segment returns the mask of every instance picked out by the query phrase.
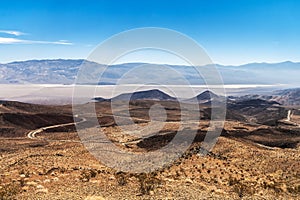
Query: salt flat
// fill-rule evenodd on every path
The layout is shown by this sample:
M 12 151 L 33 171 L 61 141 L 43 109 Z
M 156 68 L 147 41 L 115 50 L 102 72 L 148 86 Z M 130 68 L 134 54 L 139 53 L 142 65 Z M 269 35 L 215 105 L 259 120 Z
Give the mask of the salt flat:
M 286 85 L 261 85 L 247 84 L 243 85 L 233 84 L 221 86 L 216 85 L 212 86 L 200 85 L 166 85 L 162 86 L 156 85 L 74 85 L 52 84 L 0 84 L 0 99 L 5 100 L 10 100 L 33 103 L 60 104 L 60 103 L 64 104 L 72 102 L 73 91 L 76 90 L 76 96 L 82 98 L 83 103 L 94 97 L 110 98 L 123 93 L 131 93 L 136 91 L 140 91 L 154 89 L 158 89 L 172 96 L 176 96 L 178 98 L 191 98 L 206 90 L 213 90 L 215 93 L 223 95 L 239 95 L 247 93 L 261 93 L 270 92 L 274 90 L 287 87 Z

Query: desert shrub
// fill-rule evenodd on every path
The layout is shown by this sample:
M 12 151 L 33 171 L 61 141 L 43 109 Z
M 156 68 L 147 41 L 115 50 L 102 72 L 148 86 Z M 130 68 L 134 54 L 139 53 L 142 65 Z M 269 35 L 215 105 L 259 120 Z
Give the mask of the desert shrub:
M 21 178 L 17 181 L 19 181 L 21 187 L 24 187 L 26 182 L 25 183 L 25 179 L 23 178 Z
M 127 184 L 128 175 L 127 177 L 126 173 L 122 172 L 116 172 L 114 175 L 116 179 L 119 186 L 123 186 Z
M 96 177 L 98 173 L 97 170 L 91 169 L 89 170 L 91 177 L 92 178 Z
M 300 185 L 297 185 L 295 188 L 295 192 L 299 194 L 300 194 Z
M 91 178 L 91 176 L 89 172 L 84 170 L 84 171 L 81 172 L 80 179 L 82 182 L 89 182 L 89 181 Z
M 288 187 L 287 189 L 289 193 L 300 194 L 300 185 L 295 185 L 297 186 Z
M 246 195 L 250 195 L 254 194 L 253 188 L 250 187 L 245 184 L 241 183 L 237 183 L 239 184 L 235 184 L 233 187 L 233 191 L 237 193 L 240 198 L 244 197 Z
M 89 182 L 90 179 L 96 177 L 97 175 L 97 171 L 93 169 L 89 169 L 87 170 L 83 170 L 81 173 L 80 180 L 83 182 Z
M 16 183 L 10 183 L 12 184 L 7 184 L 1 187 L 0 190 L 0 200 L 12 200 L 16 199 L 15 197 L 21 190 L 20 185 Z
M 269 182 L 264 182 L 263 185 L 264 188 L 267 189 L 271 189 L 278 193 L 281 192 L 282 192 L 281 184 L 275 181 L 267 181 Z
M 231 186 L 232 186 L 239 183 L 239 181 L 237 179 L 230 176 L 228 181 L 228 185 Z
M 150 194 L 150 191 L 152 191 L 161 184 L 161 180 L 157 178 L 155 173 L 140 173 L 142 174 L 138 174 L 137 176 L 140 186 L 140 188 L 139 189 L 142 195 L 146 195 Z
M 233 187 L 233 191 L 241 198 L 245 196 L 246 195 L 253 195 L 255 193 L 254 188 L 255 187 L 249 186 L 245 183 L 242 182 L 236 178 L 234 178 L 230 176 L 229 178 L 228 185 Z

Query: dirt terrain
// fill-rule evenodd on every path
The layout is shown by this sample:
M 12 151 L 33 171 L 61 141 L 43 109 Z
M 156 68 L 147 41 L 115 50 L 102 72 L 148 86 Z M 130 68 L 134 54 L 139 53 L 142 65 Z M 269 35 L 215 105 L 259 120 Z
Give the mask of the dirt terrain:
M 197 133 L 194 142 L 185 154 L 164 168 L 151 173 L 126 173 L 107 167 L 99 161 L 84 147 L 76 131 L 73 119 L 71 106 L 45 106 L 12 102 L 0 102 L 0 199 L 172 199 L 300 199 L 300 128 L 297 124 L 300 120 L 300 116 L 296 111 L 291 117 L 292 124 L 285 120 L 287 109 L 271 103 L 253 101 L 229 105 L 224 129 L 213 150 L 204 156 L 200 147 L 208 129 L 210 116 L 210 106 L 200 106 L 200 114 L 196 112 L 190 112 L 190 116 L 199 114 L 199 125 L 195 128 Z M 162 101 L 137 100 L 130 103 L 130 116 L 138 126 L 146 126 L 150 123 L 149 108 L 153 105 L 159 103 L 166 109 L 167 117 L 162 130 L 148 137 L 140 138 L 120 132 L 120 123 L 116 123 L 111 110 L 110 102 L 96 102 L 97 117 L 102 130 L 110 140 L 119 147 L 126 150 L 143 153 L 157 150 L 169 143 L 175 135 L 179 128 L 181 114 L 178 102 Z M 75 121 L 85 123 L 88 130 L 93 128 L 87 117 L 86 121 L 79 118 Z M 64 124 L 41 131 L 28 137 L 32 131 L 59 124 Z M 126 118 L 120 118 L 122 125 L 130 129 L 131 124 L 126 124 Z M 120 109 L 116 111 L 118 116 L 124 116 L 124 110 Z M 263 103 L 264 107 L 258 107 Z

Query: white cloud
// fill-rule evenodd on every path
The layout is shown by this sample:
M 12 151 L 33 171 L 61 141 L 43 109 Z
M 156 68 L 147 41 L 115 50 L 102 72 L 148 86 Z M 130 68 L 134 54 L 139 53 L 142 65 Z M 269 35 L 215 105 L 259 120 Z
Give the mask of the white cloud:
M 65 40 L 53 41 L 44 41 L 30 40 L 26 40 L 14 38 L 0 37 L 0 44 L 49 44 L 66 45 L 72 45 L 72 43 Z
M 9 30 L 0 30 L 0 34 L 1 33 L 17 36 L 25 35 L 27 34 L 19 31 Z

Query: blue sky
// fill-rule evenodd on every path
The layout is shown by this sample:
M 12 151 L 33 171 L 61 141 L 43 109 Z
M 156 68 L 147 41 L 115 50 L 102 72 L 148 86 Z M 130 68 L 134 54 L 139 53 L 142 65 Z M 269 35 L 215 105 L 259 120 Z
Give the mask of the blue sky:
M 56 1 L 44 0 L 36 1 L 18 0 L 1 0 L 0 5 L 0 63 L 20 60 L 54 58 L 86 58 L 93 49 L 101 42 L 114 34 L 130 29 L 144 27 L 162 27 L 176 30 L 189 36 L 202 45 L 215 63 L 236 65 L 253 62 L 280 62 L 288 60 L 296 62 L 300 61 L 300 1 L 294 0 L 223 0 L 173 1 L 161 0 L 141 1 L 130 0 L 124 1 L 118 0 L 95 1 L 85 0 L 79 1 L 74 0 Z M 166 59 L 162 62 L 168 62 L 173 64 L 171 60 Z

